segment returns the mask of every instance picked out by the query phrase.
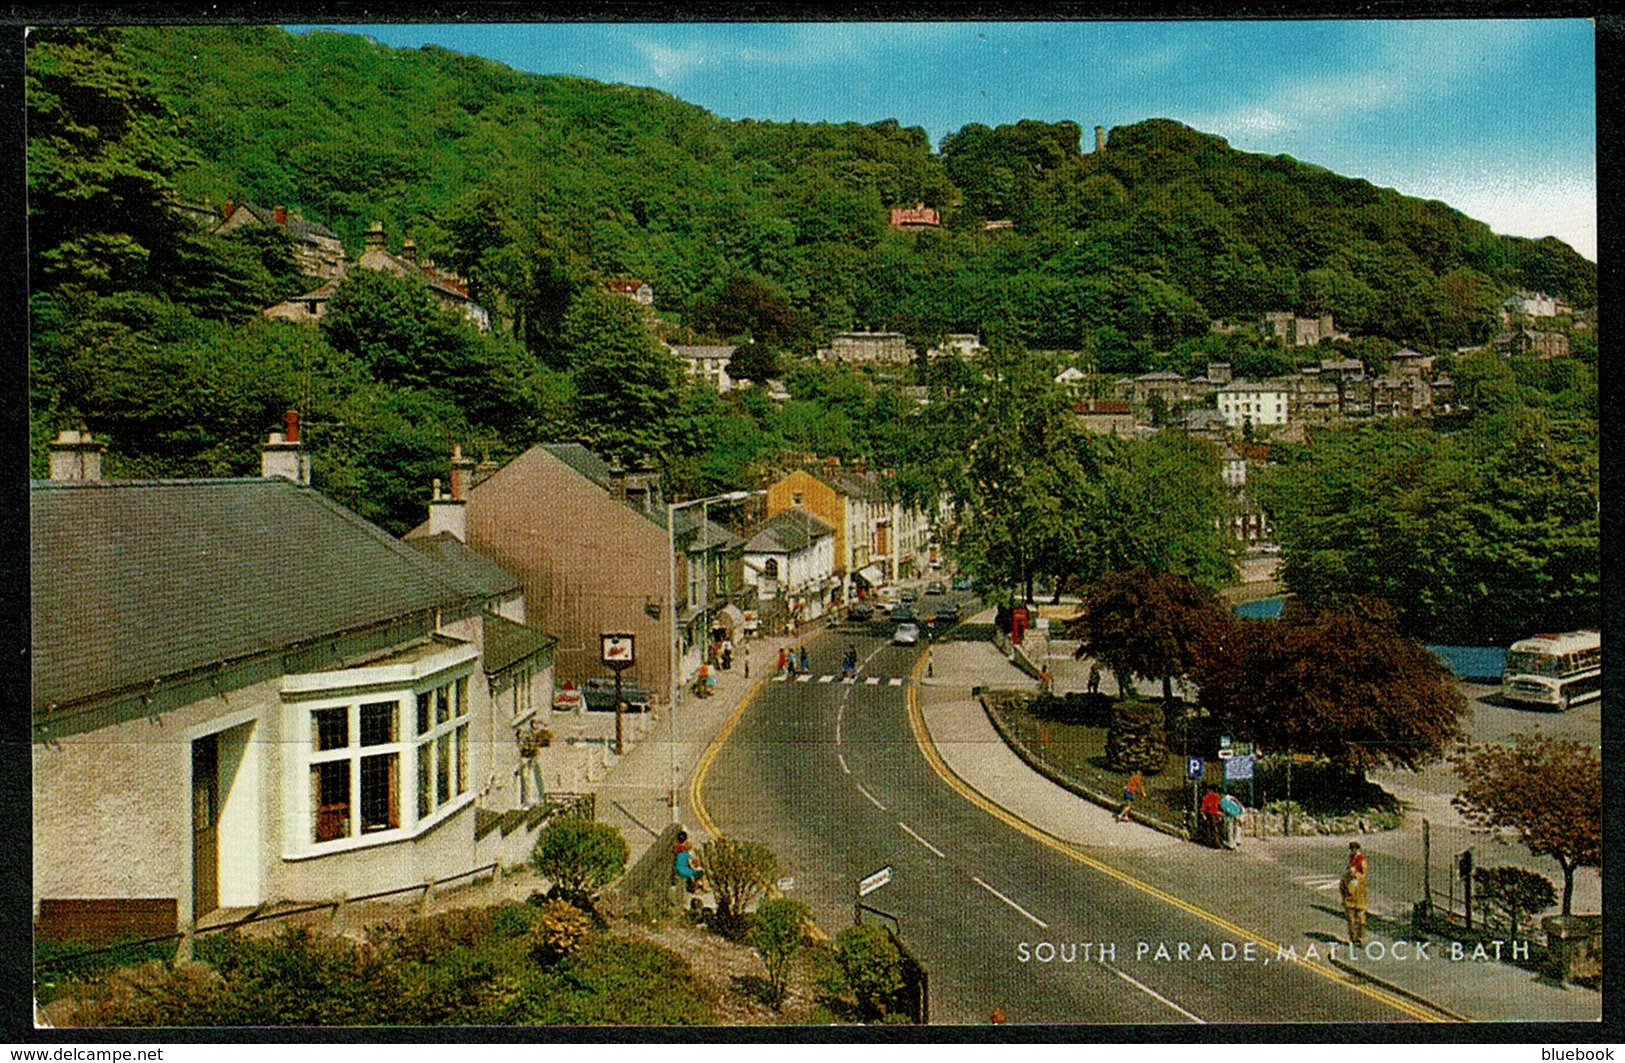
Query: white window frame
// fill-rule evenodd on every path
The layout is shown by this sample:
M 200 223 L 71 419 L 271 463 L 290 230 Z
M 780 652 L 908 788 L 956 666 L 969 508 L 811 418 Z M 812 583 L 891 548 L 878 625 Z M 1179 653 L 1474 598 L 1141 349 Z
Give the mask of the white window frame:
M 283 677 L 284 730 L 291 753 L 285 760 L 283 797 L 287 811 L 283 841 L 284 859 L 301 860 L 413 839 L 458 813 L 476 798 L 468 780 L 477 774 L 472 763 L 473 677 L 478 651 L 465 643 L 455 643 L 453 648 L 412 664 L 361 668 Z M 349 761 L 349 825 L 345 835 L 318 842 L 312 768 L 317 764 Z M 380 754 L 396 756 L 396 826 L 363 832 L 361 817 L 361 761 Z M 361 706 L 394 703 L 394 742 L 361 746 Z M 347 745 L 318 751 L 316 713 L 336 709 L 346 711 Z M 420 734 L 416 709 L 421 693 L 435 697 L 437 691 L 447 691 L 447 719 L 437 720 L 433 700 L 430 704 L 430 727 Z M 430 802 L 426 815 L 419 812 L 418 762 L 425 749 L 429 757 Z M 447 796 L 442 801 L 435 792 L 442 748 L 449 753 Z

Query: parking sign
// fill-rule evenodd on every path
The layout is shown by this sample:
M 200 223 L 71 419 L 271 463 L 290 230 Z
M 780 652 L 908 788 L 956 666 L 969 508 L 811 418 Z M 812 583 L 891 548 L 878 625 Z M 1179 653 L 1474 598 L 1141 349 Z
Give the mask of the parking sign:
M 1187 779 L 1192 780 L 1200 779 L 1203 775 L 1205 763 L 1203 758 L 1198 756 L 1192 756 L 1187 758 Z

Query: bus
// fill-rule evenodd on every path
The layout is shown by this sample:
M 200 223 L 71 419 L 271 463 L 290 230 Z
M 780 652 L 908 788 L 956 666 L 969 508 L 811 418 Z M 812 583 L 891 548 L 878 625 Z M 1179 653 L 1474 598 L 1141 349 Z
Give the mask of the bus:
M 1544 706 L 1566 712 L 1572 705 L 1601 696 L 1601 633 L 1592 629 L 1561 634 L 1542 634 L 1514 643 L 1508 651 L 1504 667 L 1501 694 L 1508 701 Z

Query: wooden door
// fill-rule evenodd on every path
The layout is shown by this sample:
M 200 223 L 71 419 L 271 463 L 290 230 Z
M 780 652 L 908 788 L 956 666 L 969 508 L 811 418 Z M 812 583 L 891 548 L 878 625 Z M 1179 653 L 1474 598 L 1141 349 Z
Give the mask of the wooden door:
M 218 908 L 219 835 L 218 816 L 220 803 L 217 735 L 211 734 L 192 743 L 193 884 L 193 916 L 194 920 Z

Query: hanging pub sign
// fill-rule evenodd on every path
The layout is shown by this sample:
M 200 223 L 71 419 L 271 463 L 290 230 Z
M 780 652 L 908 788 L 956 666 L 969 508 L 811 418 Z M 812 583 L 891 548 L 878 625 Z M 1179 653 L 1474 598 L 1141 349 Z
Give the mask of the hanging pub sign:
M 601 637 L 601 659 L 604 665 L 617 671 L 630 667 L 634 662 L 634 636 L 629 633 L 603 633 Z

